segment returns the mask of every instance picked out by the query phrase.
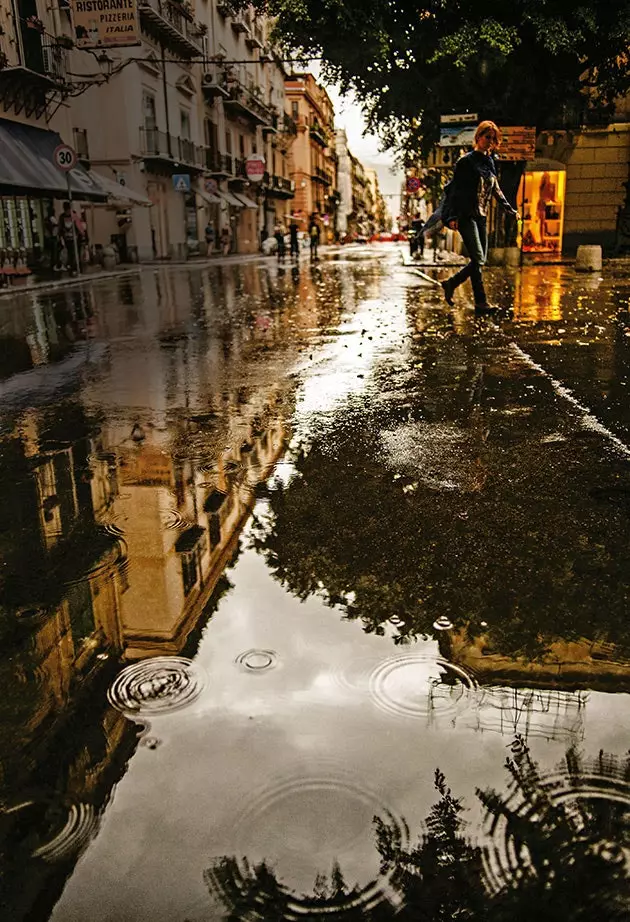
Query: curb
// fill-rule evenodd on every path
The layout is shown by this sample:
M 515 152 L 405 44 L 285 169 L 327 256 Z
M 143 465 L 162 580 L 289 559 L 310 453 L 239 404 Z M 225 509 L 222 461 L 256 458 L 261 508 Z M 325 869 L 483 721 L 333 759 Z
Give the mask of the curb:
M 56 280 L 52 281 L 36 282 L 30 285 L 24 287 L 10 288 L 0 290 L 0 299 L 22 295 L 43 292 L 60 288 L 72 287 L 94 281 L 118 277 L 141 272 L 141 267 L 138 265 L 132 267 L 100 273 L 90 273 L 76 277 Z

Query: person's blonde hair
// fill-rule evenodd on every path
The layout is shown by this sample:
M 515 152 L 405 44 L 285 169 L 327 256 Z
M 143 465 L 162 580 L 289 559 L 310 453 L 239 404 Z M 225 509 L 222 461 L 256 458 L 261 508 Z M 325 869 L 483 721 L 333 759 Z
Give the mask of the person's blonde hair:
M 497 125 L 492 120 L 483 120 L 477 127 L 474 138 L 476 144 L 480 136 L 488 132 L 492 132 L 493 136 L 493 143 L 498 147 L 501 142 L 501 132 Z

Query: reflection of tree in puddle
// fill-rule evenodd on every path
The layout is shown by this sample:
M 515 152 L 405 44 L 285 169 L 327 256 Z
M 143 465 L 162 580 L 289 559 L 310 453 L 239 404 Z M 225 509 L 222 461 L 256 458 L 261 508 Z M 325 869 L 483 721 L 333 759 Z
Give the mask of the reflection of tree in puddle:
M 226 920 L 294 920 L 320 917 L 342 920 L 448 920 L 465 919 L 477 922 L 530 922 L 531 918 L 569 922 L 625 919 L 630 898 L 630 758 L 623 764 L 602 752 L 594 764 L 587 763 L 573 749 L 567 752 L 564 763 L 555 773 L 544 773 L 534 761 L 522 737 L 516 736 L 505 766 L 512 779 L 507 793 L 477 790 L 477 797 L 486 810 L 486 827 L 481 845 L 466 834 L 463 799 L 454 796 L 439 768 L 433 781 L 439 797 L 426 819 L 424 833 L 412 847 L 402 841 L 399 827 L 374 816 L 375 847 L 380 857 L 380 879 L 364 888 L 347 883 L 340 865 L 335 860 L 330 874 L 316 874 L 312 894 L 301 894 L 284 885 L 269 859 L 253 863 L 230 855 L 217 858 L 203 875 L 212 896 L 227 909 Z

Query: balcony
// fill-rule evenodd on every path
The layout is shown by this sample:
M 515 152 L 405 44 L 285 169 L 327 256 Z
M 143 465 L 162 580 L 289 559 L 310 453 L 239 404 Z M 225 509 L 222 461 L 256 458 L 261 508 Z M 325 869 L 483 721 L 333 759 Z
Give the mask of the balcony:
M 205 168 L 208 173 L 215 176 L 224 178 L 233 175 L 233 165 L 232 156 L 227 154 L 220 154 L 207 147 L 205 150 Z
M 319 123 L 315 121 L 314 123 L 310 125 L 310 136 L 319 144 L 323 147 L 328 146 L 328 135 Z
M 203 47 L 201 39 L 203 32 L 202 27 L 194 22 L 192 15 L 176 0 L 139 0 L 138 5 L 142 27 L 148 33 L 161 41 L 171 50 L 178 52 L 185 57 L 203 56 Z
M 298 128 L 296 121 L 292 117 L 285 113 L 283 113 L 281 124 L 280 132 L 293 138 L 297 136 Z
M 316 166 L 311 178 L 326 185 L 332 185 L 332 174 L 328 171 L 320 167 Z
M 247 25 L 242 19 L 238 18 L 233 20 L 230 24 L 232 29 L 237 35 L 241 33 L 249 35 L 249 29 Z
M 241 180 L 247 180 L 246 169 L 246 162 L 244 158 L 233 158 L 233 178 Z
M 202 90 L 207 101 L 211 102 L 216 98 L 221 98 L 225 99 L 229 97 L 229 92 L 226 85 L 226 75 L 225 70 L 218 67 L 219 66 L 206 65 L 202 78 Z
M 201 172 L 204 168 L 205 156 L 205 151 L 188 139 L 177 137 L 156 129 L 140 127 L 140 151 L 145 161 L 149 164 L 149 168 L 171 172 L 175 172 L 184 165 L 188 170 Z
M 226 84 L 229 95 L 224 101 L 224 108 L 227 112 L 246 117 L 255 124 L 268 125 L 272 123 L 272 111 L 259 98 L 254 92 L 245 87 L 238 81 L 232 78 Z
M 257 31 L 253 31 L 245 38 L 245 42 L 248 47 L 252 50 L 257 49 L 263 49 L 264 45 L 262 38 L 257 34 Z
M 12 107 L 17 115 L 23 111 L 27 118 L 34 114 L 38 119 L 45 112 L 48 102 L 55 96 L 64 97 L 67 85 L 66 72 L 67 49 L 54 38 L 43 34 L 36 30 L 22 25 L 23 56 L 19 64 L 6 64 L 0 71 L 0 101 L 4 109 L 9 111 Z
M 276 175 L 272 175 L 266 173 L 263 181 L 266 186 L 267 197 L 284 199 L 293 198 L 295 193 L 295 184 L 292 180 Z
M 230 8 L 226 3 L 222 2 L 218 2 L 216 8 L 219 15 L 225 20 L 230 14 Z

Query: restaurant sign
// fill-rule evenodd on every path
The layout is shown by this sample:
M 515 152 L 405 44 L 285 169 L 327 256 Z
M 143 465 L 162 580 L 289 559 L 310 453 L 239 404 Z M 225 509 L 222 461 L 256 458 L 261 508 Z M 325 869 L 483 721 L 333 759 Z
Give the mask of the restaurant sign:
M 137 0 L 72 0 L 72 18 L 76 47 L 84 49 L 110 47 L 122 47 L 142 44 L 137 6 Z
M 534 159 L 535 155 L 536 141 L 536 127 L 512 126 L 501 128 L 502 137 L 502 141 L 498 151 L 499 159 L 505 161 L 525 161 Z

